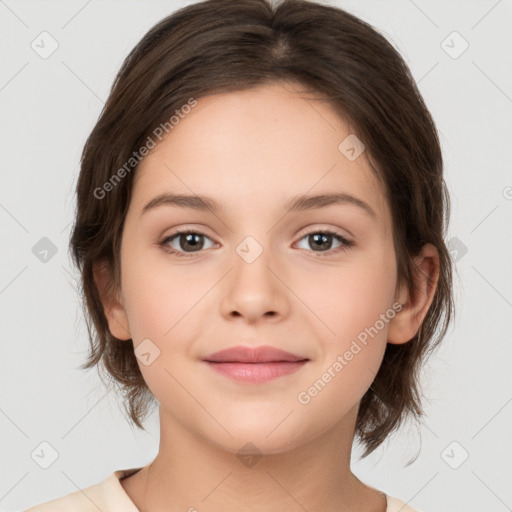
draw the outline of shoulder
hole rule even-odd
[[[103,512],[111,512],[122,508],[123,512],[138,512],[138,510],[125,492],[119,481],[119,479],[129,474],[135,470],[120,470],[112,473],[102,481],[98,483],[46,502],[38,504],[27,509],[23,512],[98,512],[99,509]]]
[[[88,496],[97,494],[96,487],[102,484],[97,484],[86,488],[81,491],[77,491],[64,496],[59,497],[43,503],[38,504],[24,511],[25,512],[62,512],[66,511],[73,512],[88,512],[94,508],[98,509],[94,504],[89,501]]]
[[[390,496],[386,494],[387,501],[387,505],[386,512],[421,512],[408,505],[404,502],[396,497]]]

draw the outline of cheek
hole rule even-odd
[[[366,328],[370,328],[393,304],[396,275],[394,265],[389,263],[390,259],[381,253],[380,257],[369,254],[363,257],[356,259],[349,265],[335,269],[329,269],[329,273],[319,280],[313,289],[310,299],[315,311],[329,328],[333,344],[342,346],[350,339],[355,337]],[[387,322],[384,327],[379,322],[384,338],[387,333]],[[319,282],[326,285],[318,285]]]
[[[395,282],[394,266],[389,267],[387,258],[376,259],[370,258],[344,268],[339,268],[323,281],[329,283],[327,287],[315,286],[311,299],[316,308],[314,311],[321,317],[322,325],[317,332],[321,350],[320,361],[297,396],[297,401],[303,406],[312,407],[306,410],[328,424],[357,403],[367,391],[374,379],[381,364],[386,346],[389,321],[394,315],[392,307]]]
[[[379,366],[382,355],[382,347],[375,345],[373,347],[367,348],[362,347],[353,352],[349,361],[343,352],[337,353],[324,364],[321,371],[305,382],[304,387],[300,389],[295,398],[302,411],[310,417],[314,417],[318,423],[327,427],[335,423],[360,401],[369,388],[374,379]]]
[[[154,339],[160,347],[178,331],[191,322],[195,313],[194,308],[199,299],[207,292],[209,285],[207,280],[197,278],[198,272],[194,270],[192,265],[177,265],[173,267],[167,263],[164,257],[149,258],[145,253],[134,248],[130,257],[125,259],[123,270],[122,289],[131,332],[134,340],[146,338]]]
[[[207,280],[192,278],[192,266],[177,266],[173,268],[160,262],[160,257],[149,261],[147,254],[134,248],[130,257],[124,260],[122,283],[124,302],[135,352],[139,354],[142,350],[137,350],[139,344],[144,343],[144,352],[150,352],[150,364],[143,363],[141,359],[137,359],[140,370],[147,385],[159,402],[165,401],[166,396],[180,397],[183,391],[170,374],[180,382],[186,383],[191,376],[187,373],[191,348],[190,343],[196,336],[195,330],[201,323],[196,320],[203,309],[206,296],[198,304],[198,299],[204,296],[210,287]]]
[[[393,259],[393,251],[388,257],[381,250],[372,255],[370,251],[362,258],[353,261],[351,265],[338,268],[322,281],[329,283],[327,287],[314,286],[315,295],[312,299],[318,314],[329,329],[323,328],[317,332],[322,348],[322,363],[309,383],[310,389],[304,389],[304,400],[298,400],[303,404],[310,402],[319,415],[324,413],[322,407],[333,407],[337,410],[343,411],[357,403],[367,391],[380,367],[386,346],[390,319],[394,316],[393,303],[396,274],[394,264],[389,264]]]

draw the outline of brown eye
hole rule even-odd
[[[201,249],[204,245],[204,240],[202,239],[202,235],[195,233],[190,233],[188,234],[182,234],[178,235],[177,239],[179,243],[178,244],[181,249],[185,250],[185,252],[192,250],[192,251]]]
[[[320,253],[324,252],[330,254],[331,254],[346,250],[354,244],[338,233],[327,230],[316,231],[306,234],[301,240],[306,239],[309,247],[314,250],[311,252]],[[333,248],[333,244],[337,241],[338,245]]]
[[[202,233],[194,231],[179,231],[165,238],[161,243],[165,250],[173,254],[180,256],[188,256],[198,252],[205,248],[205,239],[210,240],[207,236]]]

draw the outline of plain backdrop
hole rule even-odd
[[[152,25],[188,2],[162,1],[67,0],[62,2],[1,0],[0,5],[0,104],[1,184],[0,188],[1,428],[0,510],[19,510],[75,491],[101,481],[115,470],[143,466],[156,456],[159,438],[157,413],[148,420],[146,434],[131,427],[123,415],[119,397],[102,386],[95,369],[86,373],[78,368],[85,358],[88,344],[76,289],[76,277],[67,250],[74,207],[74,192],[82,147],[103,106],[114,77],[126,55]],[[363,481],[403,500],[423,512],[512,510],[512,322],[512,163],[512,2],[503,0],[429,2],[425,0],[329,1],[361,17],[389,37],[404,57],[437,124],[444,153],[446,180],[452,197],[452,216],[448,240],[456,265],[455,284],[457,315],[442,345],[424,368],[423,380],[427,418],[420,430],[407,426],[364,461],[356,461],[361,449],[354,447],[353,470]],[[48,459],[42,462],[36,455],[44,451]]]

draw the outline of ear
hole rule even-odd
[[[394,344],[402,344],[411,340],[417,333],[425,317],[432,302],[435,292],[439,275],[439,257],[438,252],[435,246],[429,243],[424,245],[420,253],[415,259],[415,265],[416,269],[414,278],[415,286],[413,290],[409,290],[404,285],[400,290],[397,300],[402,304],[402,308],[389,323],[388,338],[388,342]]]
[[[128,318],[124,307],[121,300],[119,291],[115,287],[110,266],[104,262],[100,262],[93,265],[93,271],[94,281],[97,287],[103,307],[103,309],[109,325],[109,329],[113,337],[122,340],[127,340],[131,338],[128,322]]]

